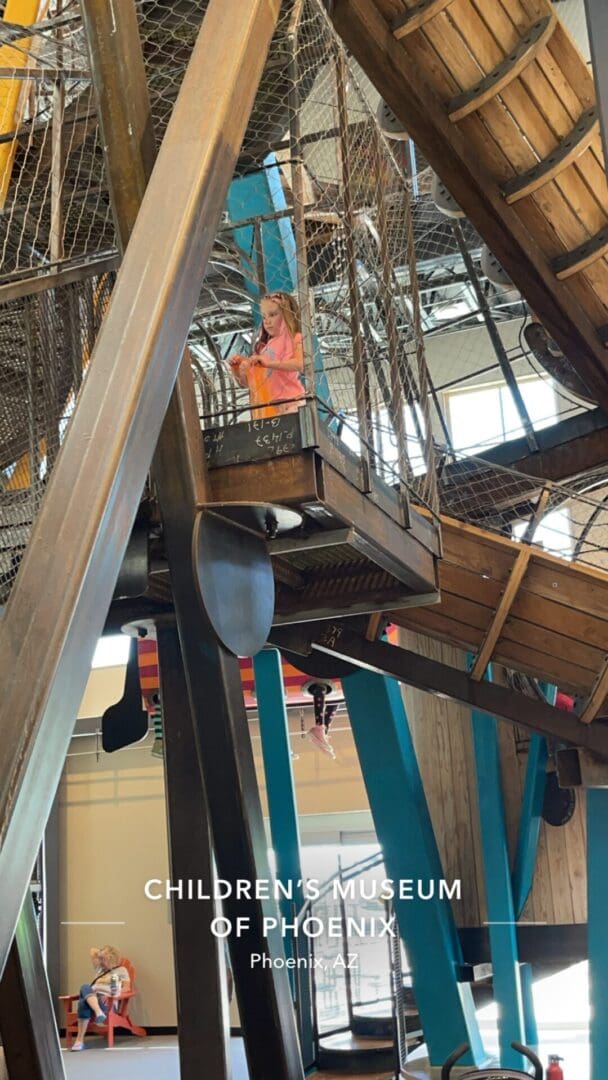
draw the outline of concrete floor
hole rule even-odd
[[[179,1080],[179,1070],[177,1040],[175,1036],[156,1036],[143,1039],[117,1038],[114,1048],[109,1050],[100,1038],[90,1037],[84,1051],[75,1053],[65,1050],[63,1055],[66,1073],[68,1080]],[[233,1080],[248,1080],[248,1073],[242,1040],[237,1038],[231,1038]]]
[[[109,1051],[100,1038],[90,1038],[84,1052],[71,1053],[66,1050],[63,1056],[68,1080],[179,1080],[177,1040],[174,1036],[158,1036],[139,1040],[118,1037],[117,1045]],[[589,1051],[586,1028],[573,1025],[571,1029],[562,1027],[553,1031],[548,1027],[541,1030],[540,1057],[546,1067],[549,1053],[560,1053],[564,1058],[564,1072],[568,1080],[589,1080]],[[233,1080],[249,1080],[242,1039],[231,1038]],[[421,1055],[411,1066],[406,1075],[413,1080],[429,1080],[429,1065]],[[486,1047],[492,1051],[492,1040],[488,1032],[484,1032]],[[319,1080],[331,1080],[334,1074],[318,1073]],[[374,1074],[374,1080],[379,1080],[378,1074]]]

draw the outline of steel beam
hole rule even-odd
[[[178,1039],[181,1080],[199,1080],[203,1060],[206,1072],[216,1080],[227,1080],[231,1073],[227,989],[223,944],[210,930],[216,912],[213,899],[200,899],[194,902],[172,895],[174,957],[178,1019]],[[160,683],[163,714],[163,742],[165,761],[165,786],[171,877],[173,883],[201,880],[210,886],[215,878],[206,797],[198,760],[194,730],[177,627],[160,623],[157,630]],[[207,887],[203,896],[212,895]],[[202,983],[206,991],[200,994]]]
[[[595,752],[603,759],[608,759],[608,733],[599,726],[582,724],[570,714],[501,686],[486,682],[473,682],[465,671],[455,669],[414,652],[382,642],[369,642],[362,636],[351,631],[342,623],[330,623],[317,639],[309,642],[311,648],[334,655],[371,671],[391,676],[419,689],[448,698],[490,713],[498,718],[576,746],[582,746]]]
[[[81,8],[87,39],[91,69],[96,96],[106,169],[114,218],[120,249],[124,252],[136,220],[155,161],[156,146],[135,0],[123,0],[119,5],[104,0],[81,0]]]
[[[498,737],[498,725],[494,716],[474,709],[472,713],[472,726],[486,899],[493,977],[494,998],[498,1007],[498,1024],[500,1063],[503,1068],[523,1068],[523,1057],[511,1048],[511,1042],[525,1043],[525,1026],[519,966],[516,927],[510,871]]]
[[[395,881],[410,879],[435,882],[437,893],[443,876],[441,863],[400,688],[396,681],[364,670],[343,678],[344,694],[378,839],[382,847],[388,876]],[[472,1064],[481,1064],[485,1059],[470,986],[457,983],[456,970],[462,959],[457,932],[449,900],[437,895],[430,900],[403,898],[396,894],[393,904],[413,975],[415,992],[431,1064],[441,1065],[457,1045],[468,1042],[472,1049]]]
[[[608,165],[608,72],[605,60],[606,44],[608,40],[608,8],[603,0],[585,0],[585,7],[596,91],[597,103],[599,112],[604,154],[604,160]]]
[[[189,397],[180,393],[185,374],[182,368],[178,383],[179,395],[172,400],[154,464],[154,474],[161,504],[175,608],[195,729],[196,744],[207,794],[218,874],[227,881],[270,879],[265,835],[244,700],[238,659],[220,643],[205,619],[198,602],[192,562],[192,536],[197,506],[206,500],[207,492],[201,429],[196,410],[188,412]],[[251,965],[252,952],[279,958],[284,954],[279,934],[263,935],[263,917],[276,917],[278,909],[274,901],[237,899],[233,895],[224,901],[224,913],[234,923],[239,916],[250,918],[250,930],[243,936],[228,939],[250,1074],[254,1077],[266,1077],[271,1062],[273,1080],[301,1080],[303,1074],[287,971]]]
[[[518,831],[517,845],[512,876],[513,901],[516,919],[520,918],[533,884],[546,781],[546,770],[548,758],[548,749],[546,740],[543,736],[533,735],[529,743],[525,782]],[[557,687],[544,684],[543,690],[549,704],[554,707],[557,694]]]
[[[608,1027],[606,1020],[605,1004],[608,999],[608,938],[606,934],[606,912],[608,904],[608,862],[606,858],[606,837],[608,833],[608,789],[589,789],[586,794],[587,800],[587,867],[588,889],[588,935],[590,1022],[590,1080],[604,1080],[608,1056]]]
[[[0,972],[4,968],[31,871],[57,785],[97,639],[100,634],[181,358],[196,300],[279,9],[279,0],[211,0],[121,267],[110,308],[100,332],[83,388],[0,627],[0,681],[4,689],[0,709],[3,754],[0,763],[0,877],[3,893],[0,909]]]
[[[283,882],[293,882],[295,906],[299,912],[304,902],[303,877],[300,854],[300,840],[297,805],[280,653],[274,649],[267,649],[253,657],[253,664],[272,842],[276,860],[277,878]],[[308,967],[293,972],[299,1022],[300,1040],[305,1068],[314,1064],[314,1045],[312,1025],[311,984]],[[293,918],[294,907],[291,901],[284,899],[280,903],[281,913],[291,925]],[[309,956],[308,939],[300,933],[297,943],[297,957]],[[291,939],[285,938],[285,955],[294,955]]]
[[[19,920],[14,939],[0,984],[0,1031],[9,1080],[62,1080],[65,1076],[57,1028],[32,899],[27,894]]]

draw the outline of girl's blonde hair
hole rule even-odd
[[[98,958],[105,968],[113,968],[119,966],[120,958],[120,953],[114,946],[108,945],[103,945],[97,952]]]
[[[261,303],[266,300],[274,301],[278,306],[282,314],[289,333],[292,338],[301,331],[300,311],[296,300],[291,293],[281,291],[277,291],[263,295],[260,302]],[[256,351],[267,343],[269,339],[269,335],[262,325],[254,350]]]

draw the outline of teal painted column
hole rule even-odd
[[[279,900],[279,910],[289,925],[295,921],[294,906],[299,913],[304,901],[303,880],[300,853],[300,839],[296,797],[280,653],[275,649],[267,649],[257,654],[253,659],[254,673],[272,844],[276,860],[276,876],[282,883],[293,882],[293,902],[285,898]],[[292,989],[297,988],[297,998],[301,1047],[305,1066],[312,1063],[314,1056],[310,978],[308,968],[300,968],[289,972]],[[308,938],[299,933],[297,940],[298,956],[309,956]],[[292,935],[288,933],[283,939],[286,958],[294,954]]]
[[[606,931],[606,917],[608,910],[608,864],[607,849],[608,827],[608,788],[587,789],[587,863],[588,885],[588,944],[590,999],[590,1045],[591,1065],[590,1080],[605,1080],[608,1056],[608,935]]]
[[[548,758],[548,749],[545,737],[540,735],[532,735],[529,744],[526,774],[512,879],[513,902],[516,918],[520,918],[533,883],[546,782],[546,770]],[[548,704],[555,705],[558,687],[545,683],[539,683]]]
[[[264,160],[265,168],[233,180],[228,191],[227,206],[230,220],[236,223],[288,209],[281,182],[280,171],[275,155],[270,155]],[[289,216],[279,219],[259,222],[259,235],[263,257],[265,282],[267,291],[280,290],[290,292],[295,290],[297,283],[297,270],[295,236]],[[247,267],[256,266],[256,228],[253,224],[235,228],[233,234],[235,242],[245,257],[244,265],[249,293],[257,303],[259,292],[253,280],[251,269],[247,273]]]
[[[524,1069],[523,1057],[511,1049],[511,1041],[525,1042],[525,1019],[518,956],[517,936],[504,808],[498,737],[498,723],[494,716],[472,709],[472,725],[479,805],[480,824],[493,977],[494,996],[498,1007],[498,1024],[501,1067]]]
[[[271,154],[264,160],[264,169],[232,180],[227,199],[227,207],[230,220],[236,222],[287,210],[287,203],[283,188],[279,164],[275,155]],[[297,284],[297,263],[295,235],[290,216],[286,216],[273,220],[259,222],[259,241],[263,258],[266,291],[296,292]],[[252,298],[254,319],[259,320],[259,291],[253,279],[256,256],[256,227],[252,224],[233,229],[234,241],[242,253],[241,263],[245,274],[247,290]],[[331,407],[331,396],[320,349],[316,338],[314,342],[315,390],[320,399]]]
[[[523,962],[520,966],[520,974],[524,1015],[525,1039],[525,1044],[532,1048],[538,1048],[539,1042],[539,1038],[533,996],[533,987],[532,968],[530,964]]]
[[[457,981],[457,965],[462,962],[460,944],[449,900],[437,896],[443,872],[399,684],[396,680],[361,670],[342,681],[354,737],[378,838],[383,850],[388,877],[396,881],[422,881],[425,894],[430,891],[426,883],[435,881],[435,896],[428,900],[395,897],[394,906],[400,931],[412,969],[416,998],[432,1065],[440,1066],[459,1044],[470,1043],[472,1050],[468,1063],[480,1065],[485,1059],[470,987]]]

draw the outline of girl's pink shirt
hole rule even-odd
[[[303,397],[304,392],[302,384],[296,371],[285,371],[267,368],[266,373],[269,380],[272,400],[278,401]],[[279,335],[270,339],[259,351],[260,355],[267,354],[275,359],[286,360],[294,356],[297,346],[302,344],[302,335],[298,332],[293,338],[285,328]]]

